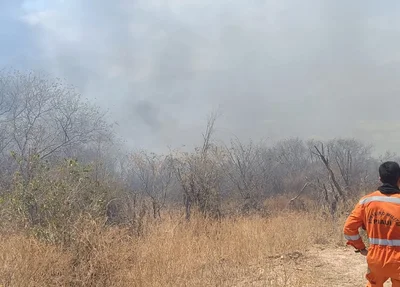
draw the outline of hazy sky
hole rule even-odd
[[[400,33],[400,2],[396,0],[378,1],[359,1],[219,0],[59,0],[0,0],[0,66],[10,66],[20,69],[39,69],[63,78],[75,86],[86,97],[105,108],[109,101],[111,118],[119,123],[118,132],[133,146],[155,149],[199,142],[209,112],[218,108],[223,115],[217,123],[218,138],[226,139],[236,135],[242,138],[267,138],[271,140],[293,136],[323,138],[342,136],[354,137],[374,143],[380,151],[389,148],[400,153]]]

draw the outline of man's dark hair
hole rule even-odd
[[[380,165],[379,170],[379,175],[382,183],[390,184],[396,186],[398,181],[400,177],[400,167],[398,163],[396,162],[391,161],[387,161]]]

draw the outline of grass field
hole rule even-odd
[[[85,220],[75,227],[74,244],[68,247],[49,245],[18,231],[3,233],[0,237],[0,283],[4,286],[234,286],[258,286],[256,282],[263,286],[313,286],[313,269],[300,274],[295,272],[297,259],[315,246],[327,246],[332,247],[344,244],[341,230],[344,217],[335,222],[318,212],[301,212],[281,211],[277,209],[268,216],[256,216],[224,218],[218,221],[196,216],[188,223],[178,214],[165,215],[160,221],[148,220],[145,224],[144,236],[137,237],[129,228],[114,227],[104,228],[95,220]]]

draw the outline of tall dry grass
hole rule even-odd
[[[75,226],[74,244],[67,247],[44,244],[33,238],[17,233],[0,235],[0,284],[6,286],[188,286],[307,286],[313,282],[312,272],[296,273],[292,263],[297,260],[317,244],[343,244],[341,233],[341,222],[334,222],[316,212],[292,212],[275,210],[267,217],[256,216],[224,218],[219,221],[210,220],[195,215],[190,222],[186,222],[182,217],[175,215],[147,223],[144,235],[138,238],[129,228],[113,227],[105,228],[95,220],[85,219]],[[275,260],[286,256],[289,261]]]

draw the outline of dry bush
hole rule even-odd
[[[45,169],[37,173],[29,184],[16,180],[12,190],[2,197],[1,213],[6,220],[1,224],[0,241],[0,284],[7,286],[198,286],[307,286],[313,282],[312,270],[298,273],[295,264],[307,257],[307,251],[316,245],[343,244],[342,227],[344,217],[333,219],[325,215],[314,199],[303,196],[299,198],[307,207],[301,211],[288,208],[289,199],[294,195],[277,196],[264,203],[264,211],[246,216],[236,214],[215,219],[205,217],[201,209],[193,209],[190,220],[186,219],[184,212],[177,209],[166,210],[162,218],[154,219],[151,213],[151,204],[131,204],[123,198],[113,202],[123,221],[107,224],[105,218],[110,197],[115,197],[115,186],[105,180],[101,182],[94,181],[86,167],[74,162],[67,162],[64,166],[54,169]]]
[[[90,165],[84,165],[72,160],[68,160],[54,169],[44,165],[38,166],[34,178],[27,182],[17,173],[14,178],[13,184],[10,190],[4,192],[1,198],[1,214],[4,219],[0,224],[3,229],[7,226],[17,229],[22,229],[42,240],[51,243],[67,245],[74,241],[75,225],[82,215],[88,215],[94,218],[99,219],[105,223],[107,218],[107,208],[111,199],[124,195],[114,182],[114,189],[111,189],[105,178],[101,183],[93,179]]]
[[[65,249],[41,243],[35,239],[21,235],[1,236],[1,262],[0,277],[4,286],[216,286],[246,286],[250,284],[262,286],[304,286],[313,280],[309,273],[295,273],[291,266],[291,261],[277,262],[274,258],[284,255],[297,254],[304,256],[309,248],[316,244],[335,244],[341,239],[338,231],[340,227],[313,213],[283,212],[275,212],[268,219],[257,216],[226,218],[219,221],[208,219],[194,214],[190,223],[182,217],[173,216],[162,221],[149,221],[146,234],[141,237],[131,235],[129,228],[105,227],[94,220],[83,218],[77,223],[74,244]]]

